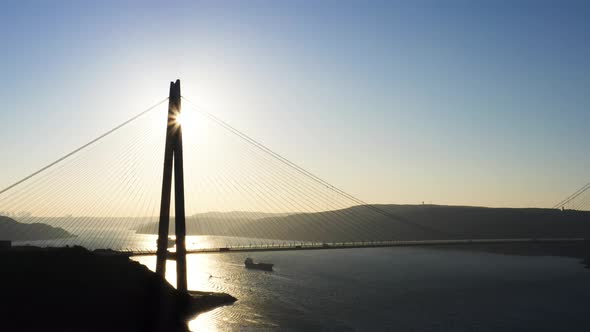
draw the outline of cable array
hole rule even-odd
[[[442,232],[414,223],[383,208],[371,205],[349,194],[299,166],[183,97],[188,106],[184,108],[182,119],[184,154],[185,199],[188,249],[212,248],[236,245],[261,245],[290,242],[346,242],[407,239],[436,239]],[[12,229],[9,235],[16,243],[46,246],[82,245],[91,249],[104,248],[133,251],[155,250],[157,234],[167,114],[163,100],[88,143],[0,191],[0,213],[23,224]],[[172,214],[170,235],[174,236],[174,218]],[[36,223],[53,227],[40,229]]]
[[[590,183],[588,183],[566,198],[552,207],[557,209],[580,210],[590,210]]]
[[[154,153],[162,144],[156,144],[164,140],[167,115],[164,105],[166,98],[89,142],[4,189],[0,193],[0,214],[15,220],[23,225],[0,225],[6,232],[3,236],[22,244],[46,246],[82,245],[91,248],[118,248],[137,241],[134,227],[153,219],[159,196],[156,183],[162,178],[157,166],[164,154]],[[42,227],[33,224],[44,224],[54,228]]]

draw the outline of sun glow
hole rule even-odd
[[[191,109],[186,109],[181,112],[177,114],[174,120],[176,126],[181,126],[184,138],[192,143],[202,140],[206,134],[206,125],[202,122],[205,120],[197,114]]]
[[[183,122],[188,122],[186,118],[186,113],[180,112],[179,113],[178,112],[174,118],[175,125],[182,125],[185,123]]]

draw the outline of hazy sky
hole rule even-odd
[[[501,206],[551,206],[590,180],[590,154],[587,147],[590,121],[590,5],[584,1],[532,1],[215,1],[156,1],[0,1],[0,153],[1,159],[0,188],[19,179],[167,96],[169,81],[180,77],[184,95],[308,170],[366,201],[377,203],[431,203]]]

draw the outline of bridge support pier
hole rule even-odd
[[[158,237],[157,244],[157,256],[156,273],[165,278],[166,268],[166,260],[168,256],[168,241],[170,218],[170,209],[172,178],[172,174],[174,171],[175,205],[176,262],[177,274],[177,290],[187,292],[186,245],[185,239],[186,233],[184,195],[183,154],[182,139],[182,130],[181,123],[176,120],[181,112],[181,104],[180,81],[178,80],[170,84],[169,104],[166,135],[161,202]]]

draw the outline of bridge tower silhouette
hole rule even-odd
[[[166,134],[162,189],[160,209],[158,238],[157,243],[157,254],[156,273],[165,278],[166,268],[166,259],[172,257],[176,260],[177,290],[187,292],[186,243],[185,239],[186,235],[185,212],[184,189],[183,158],[182,131],[182,126],[179,117],[181,113],[181,100],[180,79],[170,83],[169,102]],[[176,247],[176,253],[172,256],[168,251],[168,238],[170,219],[170,215],[172,176],[174,172],[175,223]]]

